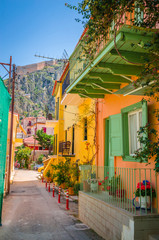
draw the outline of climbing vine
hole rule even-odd
[[[128,61],[120,53],[116,46],[116,36],[118,29],[124,25],[127,20],[129,21],[128,25],[136,31],[144,30],[145,33],[155,29],[153,39],[145,43],[138,43],[138,46],[145,49],[147,52],[144,59],[143,70],[138,76],[137,80],[133,82],[135,88],[133,89],[141,87],[147,89],[144,94],[159,103],[159,73],[158,75],[159,67],[159,32],[156,28],[159,23],[159,0],[95,0],[82,0],[75,6],[67,3],[65,4],[68,8],[76,10],[81,17],[75,20],[83,24],[85,30],[80,41],[80,45],[82,49],[80,56],[78,60],[86,59],[90,63],[94,58],[100,43],[109,41],[109,40],[114,38],[114,45],[117,52],[123,60]],[[142,162],[151,158],[154,157],[155,163],[155,171],[159,173],[159,139],[157,129],[159,125],[159,110],[155,109],[153,113],[157,120],[155,126],[151,124],[142,127],[138,133],[139,140],[143,147],[137,150],[135,158],[139,159]],[[142,65],[137,63],[129,62],[129,63],[137,65]],[[135,43],[131,45],[134,47]]]

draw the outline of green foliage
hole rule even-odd
[[[27,147],[22,148],[24,147],[21,148],[19,149],[16,154],[16,161],[17,159],[20,164],[20,167],[23,167],[28,168],[29,161],[31,153],[31,149]]]
[[[78,193],[80,190],[80,183],[76,183],[73,188],[75,195],[78,195]]]
[[[151,124],[147,124],[146,126],[140,128],[140,129],[138,132],[138,139],[142,147],[141,147],[135,151],[135,159],[141,161],[139,162],[143,162],[147,161],[147,165],[148,164],[150,163],[148,161],[152,158],[154,158],[155,164],[155,171],[158,172],[159,172],[159,137],[158,133],[156,129],[151,127]]]
[[[53,136],[51,135],[49,135],[43,132],[42,128],[40,131],[39,129],[36,133],[36,136],[34,136],[35,138],[39,143],[42,147],[43,148],[45,148],[49,149],[49,153],[50,153],[53,146]]]
[[[85,55],[89,57],[93,57],[94,53],[95,53],[98,46],[98,40],[104,39],[108,39],[108,34],[112,25],[113,20],[117,24],[114,24],[114,28],[112,31],[113,34],[117,27],[124,24],[122,21],[122,16],[127,12],[131,13],[135,10],[135,17],[131,20],[131,24],[138,27],[150,28],[154,27],[158,21],[159,16],[158,9],[158,1],[142,0],[136,0],[134,6],[134,0],[127,1],[127,0],[112,1],[98,0],[81,0],[76,7],[69,4],[64,4],[69,8],[75,10],[81,15],[82,19],[76,19],[77,22],[81,22],[86,29],[87,27],[87,32],[83,38],[82,41],[83,50],[85,51]],[[142,16],[142,12],[144,9],[144,16]]]
[[[59,164],[55,165],[52,165],[52,167],[55,172],[56,177],[56,181],[60,186],[63,183],[69,183],[71,179],[70,168],[70,160],[66,160],[64,163],[64,161],[60,161]]]
[[[51,173],[49,169],[46,174],[46,177],[50,178],[51,177]]]
[[[38,158],[38,159],[37,163],[40,164],[44,161],[43,160],[44,155],[42,153]]]

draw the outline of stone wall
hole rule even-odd
[[[144,240],[148,239],[149,234],[155,233],[159,233],[159,215],[134,216],[134,215],[130,213],[93,197],[85,193],[81,192],[79,194],[79,216],[80,220],[86,224],[106,240]]]

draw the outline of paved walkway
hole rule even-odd
[[[45,184],[37,180],[37,172],[33,171],[21,170],[17,170],[15,176],[13,185],[11,187],[11,194],[5,198],[3,208],[2,223],[3,225],[0,229],[0,240],[91,240],[101,240],[103,239],[90,229],[82,228],[81,222],[77,219],[77,210],[78,208],[77,203],[71,202],[70,205],[70,211],[65,211],[65,199],[62,199],[62,203],[60,204],[57,203],[57,195],[53,199],[51,193],[46,192],[45,188]],[[87,230],[80,230],[85,229]]]

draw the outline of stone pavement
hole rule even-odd
[[[65,200],[63,197],[61,200],[61,204],[57,204],[57,195],[55,195],[55,198],[52,198],[52,193],[48,193],[45,189],[45,184],[37,180],[37,172],[33,171],[23,170],[17,170],[15,176],[13,185],[11,187],[11,191],[10,195],[5,198],[3,207],[2,224],[4,224],[0,228],[0,240],[91,240],[103,240],[92,230],[87,228],[81,224],[77,217],[78,213],[78,204],[74,202],[70,202],[70,210],[68,211],[65,210]]]

